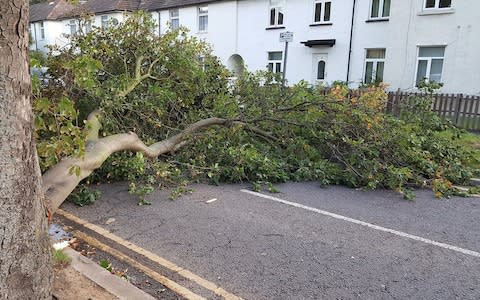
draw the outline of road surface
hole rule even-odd
[[[138,246],[162,257],[217,285],[232,294],[245,299],[480,299],[480,198],[435,199],[431,191],[419,190],[415,201],[403,200],[401,196],[392,191],[364,191],[338,187],[321,188],[315,183],[290,183],[278,185],[279,193],[250,193],[247,185],[224,185],[220,186],[194,185],[195,192],[174,201],[168,200],[168,191],[159,191],[149,196],[152,206],[136,206],[137,200],[127,192],[127,184],[101,185],[102,197],[93,205],[82,208],[66,203],[62,208],[89,222],[93,223]]]

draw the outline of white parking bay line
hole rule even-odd
[[[243,189],[239,191],[277,202],[291,206],[304,209],[306,210],[337,219],[352,223],[370,228],[380,231],[385,232],[399,236],[405,238],[410,239],[432,245],[442,248],[454,251],[471,256],[480,258],[480,253],[478,252],[466,249],[452,245],[435,241],[418,236],[403,232],[391,229],[366,222],[337,214],[304,205],[259,193]]]

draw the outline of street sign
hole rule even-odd
[[[292,42],[293,40],[293,32],[292,32],[286,31],[288,32],[284,32],[280,33],[280,42]]]

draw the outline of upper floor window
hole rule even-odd
[[[283,53],[280,51],[276,51],[274,52],[268,52],[268,61],[267,68],[269,71],[274,73],[278,73],[282,72],[282,63]]]
[[[451,8],[452,4],[452,0],[424,0],[424,8],[427,9],[434,9]]]
[[[374,19],[377,18],[388,18],[390,14],[390,8],[391,0],[372,0],[372,4],[371,9],[370,18]]]
[[[208,29],[208,6],[200,6],[202,7],[198,7],[198,28],[199,32],[206,32]]]
[[[284,24],[284,14],[283,10],[284,4],[283,0],[270,0],[270,13],[269,17],[270,17],[269,21],[269,25],[272,26],[279,26]]]
[[[40,39],[43,40],[45,39],[45,30],[44,23],[42,20],[40,23]]]
[[[327,23],[331,21],[331,1],[317,0],[314,3],[314,23]]]
[[[73,35],[77,33],[77,24],[76,20],[70,20],[69,23],[70,34]]]
[[[365,72],[364,83],[368,84],[371,83],[378,83],[383,82],[383,78],[385,61],[385,57],[386,49],[367,49],[366,51],[365,68]]]
[[[445,47],[443,46],[431,46],[427,47],[419,47],[419,50],[417,62],[416,83],[418,86],[418,83],[424,80],[428,80],[440,83],[442,78],[443,67]]]
[[[177,9],[171,9],[169,12],[170,20],[170,24],[172,29],[174,30],[179,28],[180,27],[179,10]]]
[[[108,16],[104,15],[102,16],[101,17],[101,28],[107,28],[109,24]]]

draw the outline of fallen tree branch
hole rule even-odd
[[[101,126],[99,118],[100,113],[97,110],[88,116],[87,125],[87,144],[84,155],[80,157],[73,156],[63,159],[56,165],[43,174],[42,179],[46,205],[49,215],[53,214],[80,182],[101,166],[109,156],[116,152],[127,150],[137,152],[142,152],[146,157],[155,158],[160,155],[176,151],[180,148],[187,144],[187,138],[196,133],[206,128],[214,126],[223,126],[242,125],[247,129],[259,135],[278,141],[273,135],[247,123],[220,118],[209,118],[198,121],[188,126],[180,132],[173,136],[148,146],[144,144],[136,134],[132,132],[120,134],[99,138],[99,130]]]

